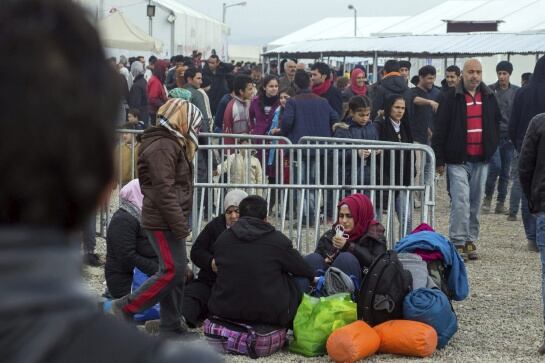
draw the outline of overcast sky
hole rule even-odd
[[[352,16],[353,12],[347,9],[349,4],[353,4],[358,10],[358,16],[415,15],[445,0],[390,0],[386,1],[368,0],[278,0],[273,1],[261,0],[246,0],[248,5],[228,8],[226,22],[231,28],[230,44],[236,44],[257,45],[262,46],[273,40],[283,36],[326,17],[339,16]],[[220,20],[222,16],[222,3],[232,4],[243,0],[177,0],[181,3]]]

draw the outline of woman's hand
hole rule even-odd
[[[335,235],[332,239],[333,246],[338,249],[342,249],[345,245],[347,241],[347,239]]]

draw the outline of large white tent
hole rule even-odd
[[[115,11],[99,21],[98,26],[99,32],[105,47],[133,51],[143,51],[155,53],[161,53],[163,46],[162,42],[151,37],[131,22],[119,11]]]

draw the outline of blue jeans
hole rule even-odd
[[[408,191],[401,191],[396,194],[395,205],[395,209],[396,213],[399,223],[402,227],[402,236],[409,234],[412,230],[412,214],[413,204],[409,198],[408,205],[407,202],[407,197],[409,193]],[[407,224],[405,220],[405,219],[407,219]]]
[[[510,177],[510,168],[513,157],[514,147],[512,143],[506,138],[501,138],[500,144],[490,161],[488,172],[488,176],[486,181],[485,194],[488,199],[492,198],[496,186],[496,182],[499,176],[497,200],[500,203],[504,203],[507,195],[508,185]]]
[[[525,195],[523,193],[521,200],[521,211],[523,223],[527,240],[536,241],[536,216],[531,213],[528,205],[528,201]]]
[[[447,170],[449,179],[450,191],[452,199],[449,226],[449,236],[453,244],[459,246],[463,246],[468,241],[475,242],[478,240],[480,228],[480,213],[488,170],[488,164],[481,162],[467,162],[463,164],[447,164]]]
[[[362,270],[358,260],[351,252],[340,252],[331,265],[328,265],[325,261],[324,257],[315,252],[305,256],[305,260],[312,268],[315,272],[315,277],[323,276],[326,270],[330,267],[336,267],[349,276],[354,277],[361,282],[362,278]],[[299,288],[300,289],[305,292],[309,292],[310,282],[305,278],[299,277],[295,279]],[[356,286],[357,290],[360,286]]]
[[[518,213],[521,202],[522,195],[522,191],[520,183],[519,174],[519,153],[515,150],[511,165],[511,178],[512,182],[509,206],[509,213],[515,215]]]
[[[537,230],[536,228],[537,236],[536,243],[539,249],[540,253],[541,262],[542,278],[542,289],[543,311],[543,316],[545,321],[545,212],[540,212],[534,216],[536,219]]]

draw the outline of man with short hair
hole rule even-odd
[[[521,75],[521,87],[527,86],[532,76],[532,73],[530,72],[526,72]]]
[[[172,62],[172,66],[168,71],[165,83],[165,86],[169,91],[177,87],[176,78],[176,70],[179,66],[183,66],[184,64],[184,57],[181,55],[177,55],[173,57]]]
[[[342,98],[342,94],[333,84],[330,67],[326,63],[320,62],[315,62],[311,68],[311,74],[312,92],[317,95],[326,99],[333,110],[337,112],[339,118],[343,116]]]
[[[279,75],[278,66],[278,62],[275,60],[274,60],[270,62],[269,72],[268,73],[269,75],[273,75],[278,77]]]
[[[0,135],[0,170],[9,170],[9,177],[0,178],[0,282],[3,291],[0,301],[2,359],[2,363],[35,362],[93,362],[114,363],[223,362],[206,347],[196,349],[189,344],[163,341],[140,332],[128,323],[115,320],[98,311],[96,299],[91,297],[84,287],[81,271],[81,258],[78,253],[77,232],[83,228],[98,206],[106,202],[111,191],[116,167],[114,160],[115,138],[114,122],[120,99],[114,70],[106,63],[102,44],[95,28],[89,21],[86,12],[72,0],[3,0],[0,15],[0,52],[3,64],[20,64],[2,76],[3,87],[20,96],[14,99],[9,91],[0,93],[0,116],[3,131]],[[27,145],[41,145],[38,153]],[[40,67],[31,66],[39,56]],[[70,130],[69,143],[66,138],[66,130]],[[34,31],[29,38],[29,28]],[[62,75],[58,74],[62,64]]]
[[[383,71],[384,76],[377,86],[373,87],[372,112],[372,119],[374,120],[379,112],[383,111],[385,100],[391,95],[397,94],[405,96],[408,89],[407,83],[400,73],[400,65],[398,61],[393,59],[386,61]],[[406,99],[406,104],[410,104],[409,100]]]
[[[520,179],[521,185],[528,202],[530,212],[534,214],[536,219],[536,246],[538,247],[541,257],[541,277],[542,287],[543,317],[545,320],[545,112],[535,116],[530,122],[522,147],[520,155]],[[545,340],[538,351],[541,355],[545,354]]]
[[[200,71],[195,68],[188,68],[184,73],[184,79],[186,83],[184,86],[184,88],[191,92],[191,101],[201,112],[203,116],[203,123],[201,128],[201,132],[209,132],[209,127],[208,127],[211,116],[207,107],[207,103],[209,103],[207,95],[204,93],[199,91],[203,82],[202,75]]]
[[[217,109],[218,103],[224,95],[228,93],[227,81],[226,79],[232,72],[234,67],[230,64],[222,62],[217,55],[213,54],[208,59],[204,67],[202,72],[205,84],[211,87],[206,91],[210,102],[211,113],[215,116]]]
[[[410,75],[411,63],[408,61],[404,60],[400,60],[399,62],[400,66],[400,75],[405,79],[407,86],[409,83]]]
[[[438,101],[441,92],[434,86],[436,75],[436,68],[430,65],[426,65],[419,69],[419,81],[417,86],[408,91],[412,102],[410,109],[410,121],[409,123],[414,143],[418,144],[429,145],[431,139],[433,127],[433,119],[439,105]],[[425,168],[425,181],[429,182],[428,177],[431,160],[422,160],[422,153],[418,151],[415,155],[415,163],[416,173],[415,178],[417,186],[420,184],[421,172]],[[415,204],[419,206],[420,193],[417,193]],[[424,168],[422,163],[425,163]]]
[[[241,74],[234,77],[233,88],[234,95],[227,105],[224,113],[223,122],[223,132],[233,134],[245,134],[250,132],[250,121],[249,112],[250,102],[255,90],[252,78],[249,75]],[[233,143],[234,140],[225,139],[225,143]]]
[[[267,222],[267,202],[261,197],[253,195],[242,200],[239,206],[240,217],[237,223],[221,234],[212,248],[215,264],[217,268],[217,275],[208,304],[209,314],[237,322],[243,322],[250,325],[270,325],[286,328],[291,326],[303,294],[295,280],[298,277],[314,281],[314,271],[293,246],[291,241]]]
[[[294,80],[296,70],[296,64],[293,60],[289,59],[284,64],[284,74],[279,80],[279,89],[289,89],[294,93],[295,93],[295,89]]]
[[[295,74],[294,82],[297,89],[297,94],[288,100],[285,107],[282,121],[280,134],[289,138],[293,144],[297,144],[303,136],[332,137],[332,127],[339,119],[337,112],[331,107],[327,100],[315,94],[310,91],[310,79],[306,71],[298,70]],[[310,173],[309,180],[307,181],[307,172],[302,172],[303,183],[314,184],[316,177],[315,173],[316,159],[313,152],[307,160],[307,154],[303,152],[303,164],[299,166],[302,170],[306,170],[306,165],[309,165]],[[312,191],[308,193],[310,202],[308,221],[309,225],[313,225],[315,220],[315,193]],[[320,177],[324,178],[323,172]]]
[[[476,244],[479,237],[480,210],[483,197],[489,160],[495,152],[499,142],[499,126],[502,115],[493,92],[482,82],[482,65],[477,59],[470,59],[464,63],[462,79],[456,86],[445,93],[437,113],[435,129],[432,139],[432,145],[436,155],[437,171],[441,176],[444,172],[446,163],[452,200],[450,216],[449,237],[463,257],[474,260],[478,258]]]
[[[441,81],[442,89],[443,91],[447,91],[451,88],[456,86],[460,79],[461,72],[458,66],[454,65],[450,65],[452,66],[447,67],[445,73],[445,78]]]
[[[156,56],[151,55],[148,60],[148,65],[145,72],[144,77],[145,78],[148,83],[151,77],[152,77],[154,68],[157,61],[158,60]]]
[[[502,115],[502,120],[500,124],[500,143],[490,162],[485,190],[485,197],[482,207],[484,212],[489,212],[491,209],[492,198],[496,187],[496,181],[499,176],[498,185],[497,201],[495,209],[495,214],[505,214],[507,211],[504,204],[507,195],[510,173],[511,162],[513,158],[514,150],[514,144],[509,140],[508,127],[515,95],[519,87],[510,83],[510,77],[514,68],[511,63],[507,61],[502,61],[497,64],[496,70],[498,81],[488,87],[495,93]]]

